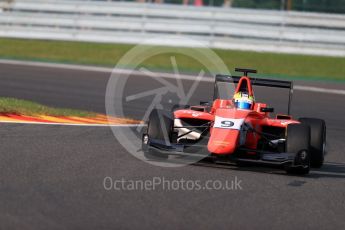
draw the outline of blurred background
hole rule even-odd
[[[196,39],[211,48],[256,51],[334,56],[345,56],[345,0],[200,0],[165,0],[147,1],[73,0],[1,0],[0,10],[0,37],[91,42],[136,44],[141,42],[145,39],[172,35],[184,35]],[[163,37],[162,41],[158,39],[153,45],[167,45],[191,47],[196,45],[179,41],[179,39],[167,40]]]
[[[169,47],[195,48],[199,46],[211,48],[222,58],[231,71],[236,66],[256,67],[263,73],[276,76],[315,78],[345,80],[345,0],[149,0],[125,1],[103,0],[0,0],[0,58],[85,64],[90,65],[115,66],[121,57],[134,46],[150,39],[155,39],[150,45]],[[172,72],[169,55],[164,57],[154,56],[142,65],[155,69]],[[178,67],[185,72],[197,73],[200,67],[195,61],[177,55]],[[179,36],[187,37],[198,42],[189,42]]]
[[[149,2],[171,4],[179,4],[188,5],[205,6],[228,7],[240,8],[263,9],[285,10],[304,11],[318,12],[339,13],[345,13],[345,2],[342,0],[154,0],[150,1],[138,0],[138,2]]]

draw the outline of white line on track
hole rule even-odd
[[[112,72],[112,68],[103,67],[91,66],[80,65],[68,64],[50,63],[40,62],[28,61],[10,60],[0,59],[0,63],[3,64],[20,65],[24,66],[39,67],[55,68],[62,69],[81,70],[90,71],[101,72],[110,73]]]
[[[308,86],[304,86],[296,85],[295,87],[294,85],[294,90],[307,91],[311,92],[326,93],[330,94],[345,95],[345,90],[332,89],[316,87]]]
[[[36,122],[18,121],[0,121],[0,123],[18,124],[22,124],[39,125],[44,125],[63,126],[72,126],[91,127],[131,127],[146,126],[143,124],[104,124],[82,124],[64,123],[54,123]]]
[[[66,64],[52,63],[38,62],[30,61],[8,60],[0,59],[0,63],[3,64],[20,65],[24,66],[41,67],[53,68],[74,70],[91,71],[107,73],[120,74],[144,75],[141,71],[134,70],[118,69],[114,69],[105,67],[89,66],[82,65]],[[345,95],[345,90],[325,88],[309,86],[294,85],[294,89],[296,90],[310,92],[325,93],[330,94]],[[155,76],[150,77],[161,77],[169,79],[176,79],[175,75],[171,73],[156,73]],[[195,80],[195,76],[190,75],[186,75],[180,74],[180,78],[183,80]],[[214,82],[214,79],[211,77],[205,77],[200,81],[207,82]]]

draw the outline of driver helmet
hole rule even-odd
[[[247,92],[239,92],[234,95],[233,100],[235,107],[239,109],[251,109],[254,103],[254,97],[249,95]]]

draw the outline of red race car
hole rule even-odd
[[[237,69],[235,71],[244,73],[242,77],[217,75],[215,79],[215,90],[213,103],[201,103],[197,106],[175,106],[172,111],[153,110],[150,115],[147,128],[142,138],[142,148],[147,159],[164,160],[169,159],[170,155],[185,157],[206,157],[214,162],[257,163],[283,166],[288,173],[301,174],[308,174],[311,167],[321,168],[324,161],[326,137],[326,125],[324,120],[313,118],[301,118],[295,121],[290,114],[290,108],[293,89],[293,82],[249,77],[247,73],[256,73],[256,70],[244,69]],[[269,114],[275,111],[264,103],[255,102],[252,86],[275,87],[289,89],[288,115],[277,115],[274,119]],[[235,85],[235,92],[230,94],[232,85]]]

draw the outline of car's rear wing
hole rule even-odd
[[[293,92],[293,82],[291,81],[286,81],[278,80],[268,79],[253,77],[249,77],[250,80],[252,85],[257,86],[272,87],[289,89],[289,94],[288,111],[288,115],[290,115],[291,104]],[[215,81],[218,82],[227,82],[237,84],[242,76],[219,75],[216,75]]]
[[[271,87],[282,88],[292,89],[293,87],[293,82],[289,81],[276,80],[259,78],[249,77],[250,80],[252,85],[261,86]],[[235,76],[221,75],[217,75],[216,77],[216,81],[231,82],[235,83],[236,84],[238,83],[241,77],[242,76]]]

